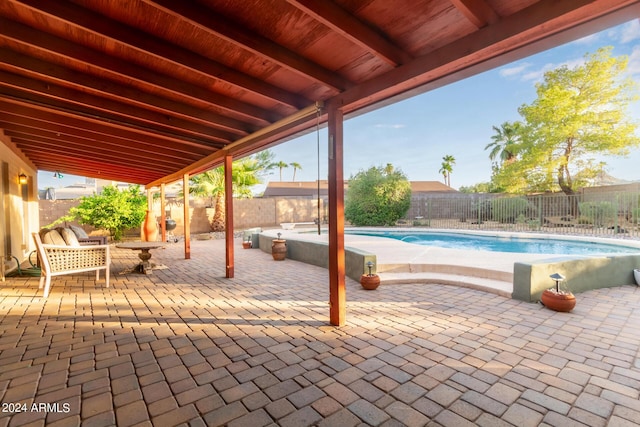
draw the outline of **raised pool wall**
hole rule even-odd
[[[298,240],[288,235],[286,238],[287,251],[286,258],[326,268],[329,268],[329,250],[328,243],[305,240]],[[370,260],[375,265],[371,272],[375,273],[376,255],[356,248],[345,247],[345,275],[355,280],[359,281],[362,274],[369,271],[366,265]],[[273,237],[261,234],[259,236],[259,248],[265,252],[272,253],[271,249]]]
[[[633,270],[640,267],[640,255],[614,255],[610,256],[581,258],[556,258],[531,262],[515,262],[514,267],[514,276],[512,298],[528,302],[537,302],[545,289],[555,286],[555,282],[549,276],[555,273],[561,273],[566,279],[561,288],[576,293],[602,288],[630,285],[635,285]]]

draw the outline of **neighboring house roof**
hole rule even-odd
[[[298,182],[284,181],[277,181],[275,182],[269,182],[263,194],[263,197],[306,197],[317,196],[318,190],[318,181],[302,181]],[[437,181],[411,181],[412,193],[454,192],[458,191]],[[325,197],[328,193],[328,180],[320,180],[320,195]],[[346,192],[348,186],[348,180],[344,184]]]
[[[458,192],[457,190],[438,181],[411,181],[411,187],[413,193],[421,193],[444,192]]]
[[[318,181],[302,181],[298,182],[290,181],[277,181],[275,182],[269,182],[263,194],[263,197],[304,197],[317,196],[318,192]],[[328,196],[328,180],[320,180],[320,196]],[[349,185],[345,180],[345,191]]]

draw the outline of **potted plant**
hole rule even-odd
[[[283,261],[286,257],[287,248],[285,239],[281,239],[281,233],[277,233],[277,239],[272,239],[272,255],[273,259],[277,261]]]
[[[252,248],[252,244],[251,235],[248,235],[247,238],[247,240],[242,242],[242,245],[244,249],[248,249]]]
[[[376,290],[380,283],[380,278],[378,274],[372,273],[372,269],[374,265],[373,261],[368,261],[367,266],[369,271],[368,274],[362,274],[360,280],[362,287],[367,290]]]
[[[552,310],[562,312],[569,312],[576,306],[576,300],[574,295],[569,291],[564,291],[560,289],[560,282],[564,281],[565,277],[559,273],[555,273],[550,276],[555,282],[555,287],[547,289],[541,294],[541,301],[544,306]]]

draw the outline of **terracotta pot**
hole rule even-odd
[[[250,241],[243,241],[242,244],[243,248],[246,249],[250,249],[252,246],[252,242]]]
[[[575,307],[576,303],[575,296],[571,292],[557,293],[553,290],[547,289],[542,293],[541,297],[541,301],[544,306],[552,310],[562,312],[569,312]]]
[[[379,286],[380,282],[380,277],[376,274],[362,274],[360,280],[360,282],[363,288],[367,290],[374,290]]]
[[[156,219],[152,212],[149,210],[147,210],[145,219],[142,225],[141,232],[141,237],[143,241],[157,241],[158,235],[158,229]]]
[[[286,244],[286,240],[280,239],[273,239],[272,242],[272,255],[273,259],[277,261],[283,261],[286,257],[287,248]]]

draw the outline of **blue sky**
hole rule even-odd
[[[571,66],[581,63],[585,53],[592,53],[602,46],[614,46],[613,55],[629,55],[628,72],[640,83],[640,22],[636,20],[556,48],[354,118],[345,122],[344,169],[345,178],[370,167],[390,163],[402,170],[410,180],[443,180],[438,172],[444,155],[452,154],[456,159],[450,183],[455,188],[490,181],[491,165],[485,148],[493,134],[492,126],[520,119],[517,108],[535,100],[535,83],[541,81],[543,73],[564,64]],[[296,173],[296,181],[312,181],[318,178],[317,136],[314,132],[271,148],[277,161],[298,162],[303,168]],[[607,157],[603,159],[608,165],[607,172],[619,179],[640,180],[640,149],[635,149],[628,158]],[[51,172],[40,172],[39,187],[60,187],[83,181],[80,177],[66,176],[62,179],[54,179]],[[320,129],[320,179],[327,179],[327,129]],[[640,103],[631,107],[629,113],[633,120],[640,123]],[[293,168],[283,169],[283,181],[291,181]],[[280,181],[277,169],[267,180]]]
[[[613,55],[629,55],[629,69],[635,80],[640,81],[640,23],[636,20],[628,23],[527,58],[349,120],[345,122],[344,164],[345,178],[369,167],[391,163],[402,170],[410,180],[443,180],[439,172],[443,156],[450,154],[457,159],[450,179],[452,187],[466,186],[490,180],[491,164],[484,149],[493,134],[492,126],[520,119],[517,108],[536,99],[535,83],[541,81],[544,72],[566,63],[570,66],[581,63],[585,53],[592,53],[602,46],[614,46]],[[317,176],[316,133],[273,147],[277,160],[300,163],[303,168],[296,173],[296,180],[315,180]],[[640,148],[628,158],[605,158],[608,173],[618,178],[628,180],[640,180]],[[326,129],[320,132],[321,154],[320,179],[327,179],[326,145],[327,137]],[[640,122],[640,104],[628,109],[633,121]],[[292,167],[283,170],[283,180],[292,180]],[[269,179],[279,181],[279,175],[277,170]]]

